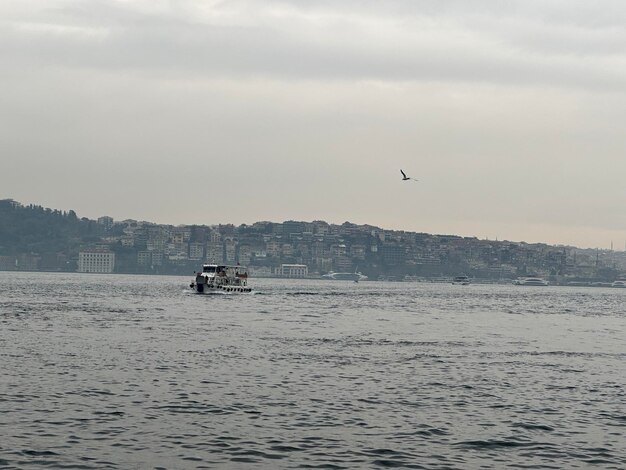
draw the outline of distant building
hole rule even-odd
[[[281,247],[281,254],[286,257],[293,256],[294,252],[293,245],[288,243],[284,243]]]
[[[268,256],[279,256],[281,251],[281,243],[275,240],[271,240],[266,243],[266,245],[265,250]]]
[[[238,254],[238,258],[237,258],[239,263],[246,265],[250,263],[252,258],[252,253],[249,245],[240,245],[239,248]]]
[[[204,249],[204,245],[203,243],[195,242],[191,242],[193,243],[189,243],[189,259],[194,260],[201,260],[205,256]]]
[[[222,240],[222,238],[220,232],[217,230],[213,229],[212,231],[211,229],[209,236],[209,240],[211,243],[216,244],[220,243]]]
[[[335,244],[331,246],[331,252],[333,257],[336,257],[345,256],[347,252],[347,249],[345,244]]]
[[[122,246],[126,247],[130,247],[134,246],[134,238],[131,236],[126,235],[119,238],[119,242],[120,242]]]
[[[251,276],[258,277],[270,277],[273,275],[272,268],[268,266],[250,266],[248,269]]]
[[[389,265],[398,265],[403,263],[405,258],[406,252],[404,246],[395,244],[385,243],[382,247],[381,253],[383,258],[384,262]]]
[[[236,243],[235,241],[231,239],[227,239],[224,243],[224,247],[225,259],[226,263],[233,264],[236,262]]]
[[[206,245],[206,262],[214,264],[220,264],[224,263],[224,248],[222,242],[208,242]]]
[[[163,252],[159,251],[153,251],[152,254],[152,266],[162,266],[164,257]]]
[[[89,273],[113,273],[115,262],[115,253],[104,250],[88,250],[86,251],[80,251],[78,261],[78,272]]]
[[[152,253],[153,252],[145,250],[143,251],[139,251],[137,254],[137,264],[140,266],[147,266],[151,265]]]
[[[303,222],[291,221],[287,221],[282,223],[282,231],[283,235],[288,236],[292,234],[301,234],[305,229],[305,225]]]
[[[341,272],[342,271],[352,271],[353,267],[353,265],[352,261],[349,257],[345,256],[338,256],[334,258],[333,263],[336,269]]]
[[[38,255],[30,254],[20,254],[17,258],[17,262],[16,266],[18,270],[23,271],[35,271],[39,270],[39,266],[40,258]]]
[[[356,245],[352,245],[350,249],[350,253],[351,257],[361,260],[365,260],[366,252],[366,246],[362,244],[354,244]]]
[[[281,264],[281,274],[283,277],[294,278],[302,278],[308,276],[308,266],[301,264]]]
[[[312,224],[314,233],[317,234],[323,235],[329,233],[330,229],[330,227],[328,223],[324,221],[313,221]]]
[[[39,264],[39,269],[43,271],[61,271],[66,270],[68,265],[68,261],[67,256],[63,253],[47,253],[42,255]]]
[[[97,219],[97,223],[104,226],[105,230],[109,230],[113,227],[114,220],[112,217],[106,216],[102,216]]]

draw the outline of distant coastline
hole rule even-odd
[[[89,272],[139,274],[190,274],[205,262],[248,265],[252,275],[259,277],[286,277],[284,266],[301,265],[307,269],[299,271],[298,277],[319,278],[329,272],[361,272],[372,280],[417,281],[437,282],[463,273],[481,282],[506,282],[521,276],[536,275],[551,279],[551,284],[598,285],[612,282],[626,271],[626,253],[546,244],[489,240],[453,235],[441,235],[386,229],[371,225],[359,225],[348,222],[339,225],[320,221],[285,221],[281,223],[262,221],[251,224],[180,225],[176,226],[127,219],[120,222],[106,215],[94,220],[78,216],[73,210],[65,211],[5,199],[0,201],[0,271]]]

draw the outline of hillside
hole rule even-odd
[[[247,265],[255,275],[282,275],[282,265],[304,265],[309,275],[315,277],[330,271],[352,273],[357,270],[373,279],[410,279],[447,277],[463,274],[486,279],[509,279],[525,275],[536,274],[564,281],[594,280],[611,281],[626,269],[626,253],[506,241],[496,241],[450,235],[437,235],[385,229],[370,225],[358,225],[347,222],[338,225],[319,220],[313,221],[257,222],[251,225],[163,225],[133,220],[115,221],[109,217],[101,217],[97,221],[78,217],[74,211],[60,211],[36,205],[23,205],[10,199],[0,200],[0,270],[41,271],[76,271],[80,251],[106,251],[114,253],[114,273],[190,274],[204,262]]]

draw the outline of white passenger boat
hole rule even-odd
[[[248,286],[248,278],[247,269],[242,266],[233,266],[210,264],[204,264],[202,272],[197,272],[193,281],[191,282],[190,287],[197,293],[204,294],[227,293],[249,293],[253,290]]]
[[[516,279],[513,283],[513,284],[517,285],[526,286],[547,286],[549,285],[548,281],[538,277],[524,277]]]

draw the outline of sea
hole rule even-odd
[[[548,469],[626,469],[626,289],[430,283],[361,282],[312,280],[250,279],[254,294],[196,295],[189,290],[190,277],[1,272],[0,277],[0,468],[118,469],[281,468]]]

